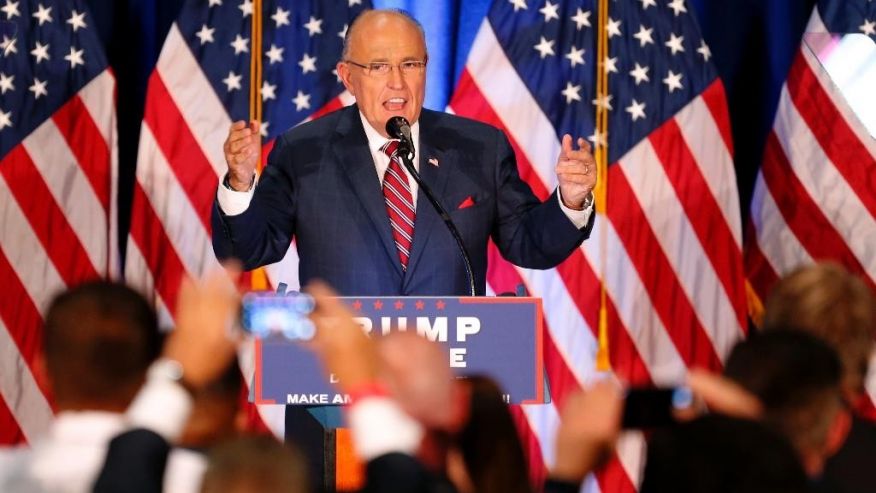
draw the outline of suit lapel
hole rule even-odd
[[[418,169],[421,178],[431,189],[434,194],[446,209],[447,205],[442,200],[449,176],[452,170],[452,161],[449,157],[450,152],[444,149],[441,143],[435,141],[436,132],[434,127],[435,123],[425,109],[420,119],[420,148],[417,153]],[[411,253],[405,278],[405,285],[409,282],[427,244],[430,236],[435,228],[445,228],[444,224],[423,191],[419,189],[416,204],[416,213],[414,235]]]
[[[361,123],[357,106],[353,105],[348,109],[340,120],[336,132],[335,140],[332,146],[337,160],[345,171],[351,186],[371,221],[380,240],[390,258],[390,263],[400,278],[403,274],[396,249],[391,233],[391,229],[386,211],[382,190],[368,146],[368,141]]]

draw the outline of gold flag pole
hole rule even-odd
[[[608,10],[608,0],[599,0],[598,5],[596,95],[597,99],[594,149],[597,171],[597,183],[595,191],[595,211],[603,217],[598,223],[600,228],[600,302],[598,322],[598,346],[596,358],[596,370],[601,371],[611,371],[609,347],[606,285],[605,278],[607,270],[607,201],[608,155],[607,151],[608,133],[608,74],[605,68],[605,62],[608,56],[608,37],[607,32]]]
[[[251,43],[250,70],[249,113],[250,121],[254,120],[262,124],[262,100],[261,96],[262,64],[262,0],[253,0],[253,7],[251,29],[252,36]],[[268,290],[268,285],[267,275],[264,266],[251,271],[250,284],[251,290]],[[256,153],[258,173],[262,172],[262,151],[261,136],[260,132],[256,137],[258,142]]]

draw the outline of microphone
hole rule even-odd
[[[398,149],[400,153],[402,152],[408,155],[406,157],[412,161],[415,155],[415,150],[411,133],[410,123],[403,116],[396,116],[389,119],[386,124],[386,132],[392,137],[400,141]]]
[[[471,261],[459,232],[446,210],[437,199],[429,187],[423,181],[413,164],[415,153],[409,122],[403,117],[395,116],[388,120],[385,128],[388,135],[400,141],[397,154],[400,158],[403,164],[443,221],[453,237],[461,254],[469,286],[469,296],[476,296],[476,292]]]

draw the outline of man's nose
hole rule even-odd
[[[406,82],[400,66],[396,65],[390,67],[390,72],[387,77],[387,85],[391,88],[395,89],[399,89],[404,88]]]

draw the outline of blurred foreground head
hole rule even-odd
[[[786,437],[797,451],[807,472],[813,476],[820,473],[825,460],[839,448],[848,432],[849,417],[842,398],[841,381],[841,364],[835,352],[823,341],[817,337],[801,331],[777,329],[754,335],[735,346],[726,362],[725,375],[738,383],[758,397],[764,408],[763,422]]]
[[[799,493],[808,491],[807,478],[792,448],[783,437],[757,422],[713,414],[670,428],[657,431],[649,442],[643,481],[640,491],[644,493],[670,492],[675,493]]]
[[[46,316],[44,336],[44,363],[46,373],[59,410],[104,410],[121,412],[126,408],[144,381],[147,368],[160,353],[161,337],[158,331],[156,314],[147,301],[137,292],[122,284],[105,281],[93,281],[75,287],[59,295],[52,301]]]
[[[448,461],[448,475],[460,493],[531,493],[528,466],[513,418],[504,400],[502,391],[494,380],[485,376],[469,376],[458,383],[468,389],[469,400],[468,419],[460,432],[455,436]]]
[[[782,279],[772,290],[766,303],[763,324],[764,331],[782,327],[798,329],[814,334],[826,341],[837,351],[844,369],[843,386],[849,398],[853,399],[864,391],[863,386],[876,334],[876,300],[873,293],[863,281],[835,263],[823,263],[800,268]]]
[[[250,436],[233,440],[220,445],[210,453],[208,466],[203,478],[201,493],[305,493],[309,491],[306,462],[300,452],[288,445],[281,444],[271,436]]]

